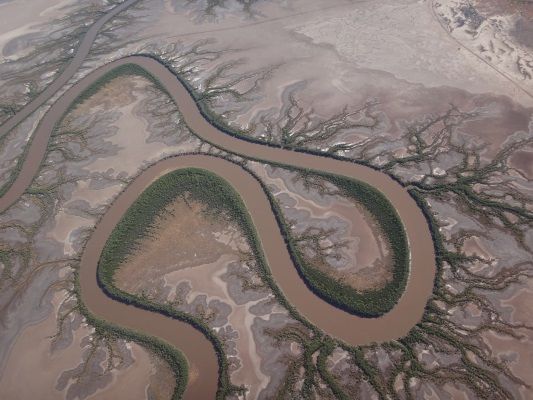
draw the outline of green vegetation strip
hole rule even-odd
[[[98,279],[105,292],[116,300],[175,318],[189,323],[201,331],[213,344],[218,357],[220,369],[218,398],[223,398],[231,393],[242,392],[242,388],[231,385],[228,374],[228,367],[223,344],[213,331],[202,321],[190,315],[177,311],[169,304],[157,304],[144,297],[124,292],[115,286],[114,275],[128,255],[137,249],[138,241],[153,232],[155,219],[167,206],[180,197],[185,197],[189,201],[199,201],[206,205],[204,212],[219,219],[222,214],[240,227],[250,244],[258,263],[260,276],[272,289],[281,304],[288,309],[291,315],[315,333],[315,347],[309,352],[309,356],[319,348],[323,337],[315,327],[299,314],[287,301],[273,279],[264,257],[257,234],[245,205],[238,193],[223,179],[208,171],[195,168],[175,170],[163,176],[150,185],[137,199],[124,215],[113,231],[105,245],[99,262]],[[168,346],[156,351],[159,355],[163,351],[165,360],[171,359],[170,364],[175,371],[183,371],[183,365],[173,360],[175,350]],[[333,388],[334,392],[341,393],[340,389],[335,386],[325,367],[325,354],[317,370]],[[159,345],[160,341],[154,338],[147,338],[144,342],[151,348]],[[125,329],[113,327],[112,332],[118,335],[126,331],[125,338],[131,338]],[[311,374],[316,368],[308,368]],[[308,367],[312,366],[308,358]],[[312,382],[309,377],[308,384]]]
[[[102,337],[113,339],[119,338],[137,343],[167,363],[173,372],[175,377],[175,385],[171,400],[177,400],[181,399],[186,388],[188,377],[188,365],[186,360],[181,352],[165,342],[155,337],[142,334],[138,332],[115,325],[104,320],[99,319],[90,313],[86,306],[79,299],[77,309],[86,319],[87,323],[95,328],[95,333]],[[75,290],[77,294],[77,298],[81,299],[78,273],[76,273],[75,280]]]
[[[293,237],[275,200],[271,199],[272,208],[281,227],[281,231],[288,246],[292,258],[303,280],[314,293],[327,302],[352,314],[367,317],[379,317],[392,309],[397,303],[405,289],[409,273],[409,253],[407,237],[400,219],[394,207],[382,193],[365,183],[344,177],[315,171],[297,169],[288,166],[277,165],[297,172],[322,178],[336,185],[344,196],[351,198],[367,209],[376,220],[391,247],[393,267],[393,279],[381,289],[359,292],[352,287],[336,280],[324,272],[314,267],[306,260]],[[266,280],[287,308],[297,314],[296,310],[286,301],[272,278],[260,249],[258,239],[245,207],[241,200],[242,207],[233,206],[235,220],[248,235],[262,265]],[[105,84],[117,77],[127,75],[142,76],[150,80],[166,94],[166,90],[157,79],[136,64],[126,64],[112,70],[98,80],[76,100],[72,107],[94,94]],[[221,122],[213,120],[213,115],[203,112],[206,118],[218,128]],[[198,95],[192,92],[194,99]],[[235,207],[240,209],[236,212]],[[222,130],[228,132],[227,128]]]
[[[229,379],[228,366],[223,343],[209,326],[199,319],[188,314],[178,311],[170,304],[159,304],[151,301],[145,297],[138,296],[122,291],[115,285],[114,275],[128,255],[136,248],[139,240],[151,233],[156,216],[161,214],[168,205],[181,196],[185,196],[189,200],[197,200],[206,204],[206,212],[217,217],[223,214],[243,227],[248,235],[255,235],[244,204],[235,191],[221,178],[205,170],[191,168],[173,171],[158,179],[141,194],[124,215],[108,239],[104,248],[99,262],[98,273],[98,281],[108,295],[116,300],[187,322],[203,333],[213,344],[218,357],[219,367],[219,389],[217,393],[217,398],[221,399],[234,392],[242,392],[243,388],[232,386]]]
[[[392,253],[392,279],[382,289],[359,292],[352,287],[336,280],[326,273],[311,265],[291,233],[291,228],[287,223],[279,206],[267,187],[263,184],[263,188],[269,195],[270,201],[291,255],[301,277],[312,291],[324,300],[335,306],[355,315],[366,317],[378,317],[389,311],[395,306],[405,289],[409,274],[409,250],[407,238],[403,225],[395,209],[385,196],[371,186],[359,181],[336,175],[326,174],[319,171],[298,169],[277,163],[275,166],[293,171],[306,176],[321,178],[333,184],[340,190],[339,194],[354,200],[366,209],[375,219],[390,245]]]
[[[340,180],[350,181],[351,189],[344,194],[357,192],[357,188],[363,189],[356,198],[371,212],[375,215],[388,238],[397,238],[390,243],[394,253],[394,281],[399,284],[395,288],[392,282],[383,290],[388,290],[387,301],[392,307],[403,291],[408,277],[408,249],[404,231],[396,212],[385,198],[379,200],[380,193],[371,187],[362,184],[358,185],[343,177],[334,177],[333,182],[341,188],[345,187]],[[299,315],[295,309],[288,304],[271,277],[259,247],[255,233],[249,222],[249,216],[244,208],[244,215],[239,215],[239,221],[245,221],[245,231],[253,233],[248,236],[254,250],[259,252],[257,258],[264,274],[263,278],[271,287],[281,303],[288,309],[291,315],[312,330],[317,336],[314,340],[323,340],[324,345],[320,348],[316,368],[321,377],[330,387],[337,398],[341,399],[348,398],[336,383],[327,368],[325,362],[331,351],[329,339]],[[111,335],[128,338],[153,349],[169,363],[176,374],[177,385],[173,398],[179,398],[185,388],[186,364],[178,351],[156,339],[126,330],[96,319],[84,309],[83,313],[89,322],[99,330],[107,332]],[[334,341],[351,354],[352,360],[362,371],[365,378],[378,393],[380,399],[388,398],[386,385],[381,382],[379,370],[369,361],[365,357],[363,348],[353,347]],[[440,268],[444,259],[454,265],[457,254],[445,250],[437,224],[419,190],[409,190],[424,213],[430,226],[437,255],[437,264]],[[443,338],[444,333],[421,324],[419,329],[413,329],[407,337],[399,342],[391,342],[391,346],[397,346],[406,352],[404,359],[409,359],[408,363],[413,365],[416,360],[412,347],[415,343],[426,343],[432,336]],[[240,132],[228,127],[221,117],[211,112],[200,96],[188,83],[178,76],[177,78],[184,84],[197,102],[204,117],[221,130],[232,136],[270,146],[278,147],[254,138],[246,137],[246,132]],[[124,65],[94,84],[90,90],[94,93],[107,82],[120,75],[141,75],[153,81],[162,91],[167,93],[158,80],[136,65]],[[343,296],[338,296],[336,292],[339,286],[337,282],[329,282],[322,286],[323,292],[321,297],[337,305],[347,294],[351,296],[349,287]],[[294,249],[294,241],[289,236],[287,227],[283,222],[283,217],[272,196],[270,196],[272,207],[277,217],[293,257],[296,253]],[[320,295],[310,282],[319,283],[325,277],[310,273],[304,279],[308,285]],[[481,371],[468,362],[465,383],[470,383],[472,374],[476,373],[481,375]],[[454,337],[448,336],[444,338],[460,349],[464,356],[468,347],[463,343],[459,343]],[[294,260],[301,274],[309,271],[312,267],[295,258]],[[496,381],[484,374],[481,378],[492,383],[489,390],[498,390]],[[321,152],[310,149],[296,149],[294,150],[325,156]],[[376,291],[371,298],[379,304],[383,304],[383,300]],[[410,371],[403,380],[405,386],[415,371]],[[442,284],[437,273],[435,285],[437,289]],[[330,178],[317,171],[303,171],[305,172]],[[243,205],[239,198],[239,203],[234,205],[237,209]],[[340,156],[328,155],[333,158],[347,160]],[[297,369],[302,365],[294,362],[293,367]],[[472,383],[470,387],[478,392],[476,385]],[[393,214],[380,212],[389,209]],[[361,314],[361,308],[356,308],[355,312]],[[389,392],[393,394],[391,379]],[[370,200],[377,197],[378,201],[374,203]],[[161,310],[161,305],[155,305],[157,310]],[[372,313],[366,315],[375,316],[375,308]],[[383,306],[378,314],[384,313]],[[147,55],[161,62],[155,56]],[[370,167],[366,162],[359,162]],[[187,315],[180,319],[187,320]],[[313,339],[308,346],[313,346]],[[168,69],[172,71],[171,66],[167,65]],[[283,165],[278,166],[285,168],[290,168]],[[290,376],[297,374],[288,372]],[[219,398],[223,391],[219,390]],[[84,99],[90,96],[84,94]],[[370,293],[359,294],[365,296]],[[366,304],[359,304],[366,308]],[[205,176],[205,171],[200,172]],[[267,188],[263,185],[267,194]],[[362,201],[366,197],[367,201]],[[311,382],[310,378],[306,381]]]
[[[112,295],[119,292],[114,285],[113,276],[123,260],[134,250],[139,239],[149,234],[155,217],[161,213],[167,205],[180,196],[188,195],[188,199],[197,200],[206,205],[206,213],[218,218],[223,214],[240,227],[249,242],[260,268],[261,278],[271,287],[279,302],[290,311],[293,316],[313,331],[317,332],[316,328],[310,323],[301,317],[285,298],[271,275],[262,251],[259,239],[248,211],[240,196],[235,191],[225,180],[208,171],[195,168],[187,168],[171,172],[158,179],[139,196],[119,222],[110,236],[105,246],[99,263],[98,278],[103,287]],[[120,292],[122,301],[132,302],[134,296]],[[190,323],[196,324],[198,320],[194,319]],[[185,315],[181,319],[190,318]]]
[[[263,280],[269,285],[280,303],[295,318],[317,335],[323,337],[319,330],[303,317],[298,312],[285,298],[272,276],[262,252],[259,239],[247,210],[239,195],[221,178],[205,170],[189,169],[175,171],[162,177],[143,192],[118,224],[106,244],[99,264],[98,275],[99,282],[108,295],[117,300],[169,316],[189,323],[201,331],[214,345],[220,367],[218,398],[223,398],[231,393],[243,392],[243,388],[231,385],[228,373],[228,366],[222,343],[216,335],[203,321],[174,309],[171,305],[155,303],[120,290],[114,285],[113,276],[120,264],[134,248],[138,240],[149,233],[154,218],[172,201],[184,193],[205,203],[209,212],[215,215],[223,212],[241,227],[249,242],[259,265],[259,271]],[[369,317],[377,317],[390,310],[396,303],[404,290],[408,275],[409,265],[407,239],[398,215],[388,200],[371,186],[348,178],[311,171],[296,170],[297,172],[316,175],[333,183],[347,196],[353,198],[369,210],[376,218],[382,230],[389,240],[392,249],[394,265],[393,280],[381,290],[359,293],[349,286],[340,284],[331,277],[309,265],[298,248],[276,202],[262,183],[263,188],[269,195],[272,207],[294,262],[302,278],[315,294],[332,304],[354,314]],[[91,325],[109,335],[132,340],[148,348],[168,362],[176,375],[177,384],[173,398],[180,398],[186,386],[187,363],[179,351],[158,339],[127,330],[97,319],[85,310],[84,314]],[[112,80],[120,76],[137,75],[151,80],[161,91],[168,93],[157,79],[135,64],[126,64],[111,71],[95,82],[80,96],[73,103],[65,115]],[[333,384],[323,362],[317,368],[338,397],[342,398],[341,391]],[[206,117],[215,125],[220,126],[212,117],[203,110]],[[283,168],[296,169],[283,165],[278,165]],[[224,128],[227,133],[236,135]]]
[[[134,64],[124,64],[110,71],[95,81],[81,94],[75,99],[63,114],[54,128],[52,136],[57,132],[66,115],[72,111],[80,104],[95,94],[108,83],[116,78],[123,76],[140,76],[150,80],[160,89],[167,93],[164,89],[154,77],[138,66]],[[16,164],[10,172],[6,181],[0,187],[0,197],[6,194],[9,189],[17,178],[26,159],[27,154],[34,138],[33,133],[29,141],[25,145],[23,152],[17,159]],[[47,145],[50,146],[51,142]],[[0,141],[4,139],[0,138]]]
[[[270,201],[291,255],[301,277],[314,293],[327,302],[352,314],[364,317],[379,317],[392,309],[397,303],[404,291],[409,274],[409,251],[406,233],[397,212],[387,198],[372,186],[356,180],[336,175],[326,174],[319,171],[304,170],[284,165],[276,165],[297,172],[320,177],[336,185],[346,197],[352,198],[366,208],[376,220],[391,247],[393,266],[393,278],[382,289],[359,292],[350,286],[339,282],[311,265],[305,258],[296,243],[275,200],[270,195]],[[203,116],[212,124],[225,133],[247,140],[256,141],[227,127],[219,117],[207,110],[198,93],[185,81],[181,77],[177,77],[195,99]],[[140,75],[150,80],[164,93],[169,94],[155,77],[136,65],[126,64],[110,72],[111,78],[107,75],[101,78],[103,83],[119,75],[130,74]],[[268,266],[265,270],[267,282],[292,314],[297,314],[296,310],[286,301],[271,277]],[[254,230],[248,223],[242,226],[245,231],[253,230],[248,234],[252,244],[259,244]],[[95,92],[102,84],[96,83]],[[244,215],[249,215],[244,207]],[[260,251],[261,246],[253,246]],[[266,266],[266,262],[262,259],[261,262]],[[259,142],[266,146],[271,144]],[[245,158],[250,158],[245,155],[240,155]],[[311,326],[304,320],[305,325]],[[265,192],[269,192],[263,185]],[[261,253],[258,258],[264,257]]]

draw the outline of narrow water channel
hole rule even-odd
[[[274,278],[291,304],[304,316],[328,334],[353,345],[359,345],[385,341],[402,337],[421,319],[427,300],[431,293],[436,269],[433,243],[425,217],[405,188],[385,174],[360,164],[253,143],[226,134],[209,123],[203,116],[188,91],[172,73],[156,60],[141,56],[131,56],[110,63],[94,71],[66,91],[44,116],[36,131],[16,180],[0,201],[0,211],[6,209],[22,195],[38,171],[46,150],[47,144],[54,127],[75,99],[97,80],[116,67],[127,64],[135,64],[150,73],[166,90],[176,103],[187,125],[199,137],[225,150],[261,161],[278,163],[340,175],[367,183],[383,193],[397,210],[406,232],[410,250],[410,273],[405,292],[395,307],[381,318],[369,319],[356,317],[334,307],[313,294],[300,278],[291,260],[267,198],[260,185],[253,176],[237,165],[217,157],[202,155],[180,156],[160,161],[145,171],[119,196],[102,219],[91,237],[83,254],[80,272],[81,298],[95,316],[167,341],[183,351],[194,373],[185,393],[186,399],[207,399],[215,397],[218,374],[217,360],[212,346],[201,333],[185,323],[114,301],[103,293],[96,282],[96,270],[101,251],[109,235],[123,214],[143,190],[160,175],[178,168],[195,167],[212,171],[228,181],[242,197],[252,218]]]

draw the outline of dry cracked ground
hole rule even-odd
[[[402,181],[427,210],[438,252],[438,274],[423,318],[404,339],[357,348],[342,345],[316,346],[315,334],[291,316],[261,276],[243,231],[224,215],[212,216],[201,202],[178,198],[157,219],[151,235],[141,242],[120,269],[115,280],[120,288],[200,317],[223,340],[232,383],[247,388],[245,399],[331,399],[339,390],[353,399],[533,399],[533,210],[533,2],[509,0],[358,0],[141,0],[109,22],[99,33],[84,64],[63,90],[97,67],[129,54],[152,54],[193,85],[203,106],[218,120],[244,135],[287,148],[308,149],[368,163]],[[140,75],[115,78],[67,114],[53,134],[37,178],[23,196],[0,217],[0,399],[170,399],[175,385],[173,373],[161,359],[135,343],[99,335],[80,315],[73,280],[83,246],[100,216],[131,179],[147,166],[167,156],[195,152],[225,155],[244,165],[262,181],[281,208],[299,247],[314,266],[361,292],[384,286],[391,278],[389,244],[369,212],[325,182],[289,170],[224,154],[190,133],[171,99]],[[100,0],[0,0],[0,123],[7,120],[47,86],[68,63],[88,26],[119,2]],[[11,182],[35,126],[58,94],[0,140],[0,186]]]

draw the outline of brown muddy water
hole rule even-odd
[[[0,126],[0,137],[2,137],[36,110],[48,100],[72,78],[84,61],[90,50],[99,30],[115,16],[140,0],[126,0],[113,8],[91,25],[81,40],[74,56],[69,63],[55,80],[21,110]],[[0,206],[0,210],[4,209]]]
[[[436,269],[433,243],[425,217],[405,188],[385,174],[354,163],[247,142],[224,133],[213,126],[202,116],[193,98],[175,76],[156,60],[140,56],[131,56],[108,64],[94,71],[69,89],[50,109],[38,127],[19,175],[5,196],[0,199],[0,210],[4,210],[25,192],[38,170],[54,125],[77,97],[94,82],[112,69],[125,64],[135,64],[146,70],[159,81],[176,103],[190,129],[203,139],[230,152],[240,154],[262,161],[280,163],[295,167],[311,169],[344,176],[368,183],[383,193],[396,209],[405,227],[410,249],[410,273],[405,292],[395,307],[381,318],[367,319],[353,316],[330,305],[313,294],[300,278],[291,260],[266,195],[254,177],[240,167],[220,158],[204,155],[179,156],[161,161],[146,170],[119,196],[99,223],[89,241],[82,257],[80,277],[82,299],[93,314],[100,318],[165,340],[183,351],[191,367],[191,380],[184,395],[186,399],[215,398],[218,366],[213,347],[201,333],[185,323],[114,301],[107,297],[97,285],[96,270],[101,251],[109,235],[120,218],[142,191],[159,176],[178,168],[194,167],[206,169],[226,179],[241,196],[252,218],[273,277],[291,304],[306,318],[325,332],[352,345],[360,345],[391,340],[404,336],[422,317],[427,300],[431,293]]]

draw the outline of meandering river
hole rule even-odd
[[[384,173],[356,163],[254,143],[231,136],[219,130],[203,117],[195,101],[181,82],[165,66],[153,59],[141,56],[131,56],[110,63],[94,71],[71,87],[52,105],[41,121],[35,132],[18,175],[6,193],[0,200],[0,211],[5,210],[25,192],[38,172],[54,127],[78,96],[96,81],[110,71],[125,64],[134,64],[155,77],[176,103],[188,127],[201,138],[224,150],[262,161],[278,163],[340,175],[367,183],[383,193],[397,210],[406,232],[410,251],[410,272],[405,291],[398,303],[390,312],[379,318],[367,319],[354,316],[336,308],[313,294],[300,278],[287,250],[266,195],[255,178],[239,166],[221,158],[205,155],[178,156],[158,162],[141,173],[114,202],[100,221],[88,242],[81,260],[80,279],[82,300],[96,317],[160,338],[181,349],[190,364],[191,378],[185,393],[185,399],[214,399],[217,387],[218,365],[212,345],[201,333],[186,323],[115,301],[106,296],[97,284],[96,273],[99,258],[104,244],[120,218],[146,187],[163,174],[179,168],[196,167],[211,171],[228,181],[241,196],[252,218],[273,277],[291,304],[306,318],[328,334],[353,345],[359,345],[385,341],[402,337],[421,319],[427,300],[431,293],[436,269],[434,249],[430,231],[423,213],[404,187]],[[46,101],[70,78],[65,77],[54,82],[56,89],[38,97],[19,113],[0,128],[0,133],[5,133]],[[77,69],[87,54],[96,34],[97,30],[85,37],[69,68]],[[112,10],[116,11],[135,2],[131,0]]]

